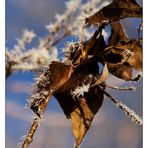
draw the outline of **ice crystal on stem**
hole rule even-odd
[[[74,99],[75,97],[78,98],[81,96],[84,96],[84,94],[86,91],[87,93],[90,87],[90,84],[84,85],[86,84],[82,84],[82,86],[80,86],[76,87],[72,92],[71,90],[71,94],[73,97]]]
[[[17,45],[14,46],[14,50],[19,51],[17,50],[21,50],[25,48],[26,43],[31,43],[33,38],[37,37],[36,36],[36,34],[34,32],[27,29],[24,29],[23,32],[23,34],[21,38],[19,38],[21,39],[17,38]]]
[[[143,125],[143,121],[141,117],[134,112],[136,111],[134,111],[121,102],[119,100],[116,105],[118,106],[116,107],[119,107],[131,118],[134,123],[141,125]]]

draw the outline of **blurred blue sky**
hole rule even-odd
[[[142,148],[142,131],[141,127],[134,125],[130,120],[124,113],[114,106],[114,104],[106,99],[105,99],[102,107],[100,111],[96,116],[91,128],[86,137],[82,145],[82,148],[99,148],[97,147],[106,148]],[[65,0],[21,0],[6,0],[6,47],[12,49],[15,43],[17,38],[22,35],[22,29],[27,28],[33,30],[40,37],[46,37],[48,33],[45,27],[50,22],[54,21],[54,14],[64,12],[65,6]],[[32,112],[24,109],[26,103],[26,99],[31,92],[31,86],[33,83],[34,73],[30,72],[17,72],[9,77],[6,82],[6,148],[15,148],[18,142],[20,142],[19,138],[26,133],[30,127],[32,119],[31,116],[35,116]],[[36,134],[30,148],[48,148],[49,146],[52,148],[68,148],[72,147],[73,143],[73,139],[70,125],[70,121],[66,119],[57,101],[54,98],[50,101],[47,112],[45,116],[45,121],[41,121],[41,125]],[[133,109],[137,111],[138,114],[142,115],[142,80],[141,80],[136,84],[137,88],[135,92],[126,92],[109,91],[113,94],[118,97],[125,103]],[[123,23],[130,37],[133,38],[137,37],[137,31],[136,26],[140,23],[140,19],[130,19],[130,21],[124,20]],[[124,86],[126,84],[124,82],[112,76],[108,81],[113,84],[118,85]],[[57,46],[61,49],[65,43],[65,41],[70,39],[73,40],[73,38],[67,38]],[[126,85],[130,85],[127,82]],[[140,0],[138,1],[142,4]]]
[[[39,36],[43,36],[43,35],[47,34],[47,30],[45,29],[45,25],[54,20],[54,16],[56,12],[60,13],[64,12],[65,4],[64,6],[64,2],[67,0],[53,0],[55,1],[49,0],[41,0],[43,1],[37,0],[22,0],[24,1],[17,0],[9,1],[11,0],[6,0],[6,39],[10,42],[14,41],[15,38],[21,35],[23,27],[24,28],[33,29]]]

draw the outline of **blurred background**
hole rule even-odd
[[[142,148],[142,127],[139,126],[132,123],[128,116],[126,115],[118,108],[106,97],[100,110],[96,115],[93,121],[92,125],[85,138],[82,144],[80,148]],[[65,0],[41,0],[22,0],[24,1],[17,0],[9,1],[11,0],[6,0],[6,46],[11,50],[16,42],[16,38],[20,37],[24,28],[32,29],[39,37],[44,37],[49,36],[45,26],[51,22],[54,22],[54,17],[55,13],[63,13],[65,9]],[[31,86],[34,82],[33,78],[35,77],[34,73],[30,72],[18,72],[11,75],[6,81],[6,148],[14,148],[18,146],[17,144],[22,141],[20,138],[27,133],[31,125],[33,119],[34,113],[30,110],[24,108],[26,103],[26,99],[31,92]],[[70,120],[67,120],[57,101],[53,97],[49,103],[47,110],[43,119],[34,137],[34,141],[31,143],[30,148],[73,148],[74,139],[72,133],[71,125]],[[136,86],[136,91],[120,91],[107,89],[107,91],[118,98],[128,106],[137,112],[136,113],[142,116],[142,79],[135,83],[131,84]],[[141,19],[126,19],[122,21],[127,32],[130,38],[137,38],[137,27],[140,23]],[[110,84],[117,86],[127,86],[131,85],[130,82],[125,82],[111,75],[110,75],[107,81]],[[58,46],[59,51],[66,44],[64,39]],[[142,1],[140,0],[136,2],[142,5]],[[74,38],[67,38],[67,40],[74,40]],[[32,47],[36,42],[34,41]]]

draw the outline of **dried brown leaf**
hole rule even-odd
[[[142,47],[138,41],[133,39],[125,42],[121,42],[117,45],[119,46],[119,44],[121,48],[123,48],[128,49],[131,53],[131,55],[127,62],[128,64],[132,66],[135,70],[141,71],[142,69],[143,58],[142,55]]]
[[[105,22],[113,22],[117,21],[121,19],[128,18],[133,18],[133,17],[137,18],[141,18],[142,16],[142,8],[137,4],[135,0],[114,0],[113,2],[105,7],[104,7],[100,10],[91,16],[85,19],[86,23],[91,24],[92,24],[96,25],[101,24]]]
[[[116,47],[117,49],[120,48],[126,51],[125,52],[125,53],[129,52],[130,54],[130,56],[124,61],[126,62],[121,63],[120,62],[118,66],[116,66],[112,65],[112,61],[123,58],[124,60],[124,57],[118,58],[120,57],[114,54],[114,56],[108,55],[108,59],[110,59],[110,61],[107,60],[106,62],[108,62],[107,64],[110,72],[114,75],[118,77],[119,78],[129,81],[129,80],[133,80],[133,77],[132,72],[134,69],[140,71],[142,70],[142,48],[139,42],[138,41],[133,39],[129,40],[123,28],[121,23],[119,22],[112,22],[111,24],[112,30],[110,38],[108,42],[109,46],[110,46],[109,49],[112,46]],[[117,60],[115,63],[115,65],[117,64]]]
[[[74,54],[72,58],[73,64],[79,65],[77,64],[79,64],[86,59],[87,55],[93,50],[94,46],[96,46],[96,40],[98,40],[97,35],[98,37],[99,33],[101,34],[103,27],[104,29],[104,24],[101,25],[103,26],[101,26],[97,29],[93,35],[88,41],[84,43],[84,45],[83,54],[82,51],[80,49],[76,51],[75,56]],[[100,43],[99,45],[101,45]]]
[[[72,123],[73,132],[75,139],[75,147],[77,148],[81,143],[86,133],[90,127],[91,125],[91,123],[95,115],[99,109],[102,104],[103,96],[103,94],[101,90],[97,88],[93,89],[95,90],[90,90],[88,93],[88,98],[86,94],[86,97],[79,98],[79,102],[77,107],[75,109],[70,115]]]
[[[55,61],[53,61],[49,66],[49,67],[39,79],[41,79],[37,82],[36,87],[34,93],[30,98],[31,98],[30,108],[40,117],[41,117],[47,105],[47,101],[49,100],[49,96],[54,93],[54,91],[60,88],[70,77],[73,71],[73,69],[71,65],[66,65],[63,63]]]
[[[107,51],[108,52],[104,55],[104,59],[107,65],[109,70],[111,73],[119,78],[123,79],[127,81],[134,79],[132,73],[133,69],[140,71],[142,70],[142,48],[140,44],[137,40],[130,40],[128,41],[123,41],[118,43],[116,47],[110,47],[106,49]],[[123,52],[120,53],[120,49],[122,51],[123,49]]]
[[[112,73],[112,74],[121,79],[128,81],[132,80],[132,76],[133,66],[132,68],[129,64],[128,66],[128,63],[125,63],[123,64],[117,68],[116,68],[110,72]]]
[[[64,65],[66,64],[59,62],[55,61],[53,62],[52,62],[49,68],[50,72],[50,80],[49,80],[50,82],[48,88],[51,89],[56,90],[60,88],[70,77],[73,71],[72,65]]]
[[[105,61],[110,71],[115,68],[119,67],[120,66],[128,60],[130,56],[130,53],[127,53],[127,49],[125,49],[120,47],[110,46],[111,47],[107,47],[104,51],[103,54],[103,58]]]
[[[102,103],[103,98],[103,94],[102,92],[97,86],[89,89],[88,92],[84,92],[84,96],[80,95],[79,97],[74,97],[71,92],[77,87],[82,85],[82,84],[86,85],[90,85],[94,83],[94,79],[98,74],[98,68],[99,70],[98,64],[95,57],[94,59],[91,59],[85,63],[81,64],[74,72],[71,76],[71,78],[58,90],[54,93],[54,95],[60,104],[67,118],[71,118],[73,131],[76,143],[75,147],[78,147],[82,141],[86,133],[90,126],[92,121],[95,114],[99,109]]]
[[[111,27],[111,33],[110,37],[108,41],[108,46],[116,46],[120,41],[124,41],[128,40],[128,37],[120,21],[116,22],[114,22],[110,23]]]
[[[89,50],[88,55],[94,55],[99,56],[102,51],[104,51],[104,50],[106,47],[106,45],[103,35],[98,35],[100,36],[96,39],[94,44],[90,51]]]

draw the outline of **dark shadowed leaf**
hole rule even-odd
[[[85,63],[81,64],[74,72],[71,76],[71,78],[58,90],[54,93],[54,95],[60,104],[67,118],[71,118],[73,130],[73,132],[75,139],[76,143],[75,147],[76,147],[82,142],[83,138],[85,135],[90,126],[92,121],[95,114],[99,109],[102,103],[103,98],[103,94],[101,90],[96,86],[97,87],[90,88],[89,87],[95,80],[94,77],[97,77],[99,73],[98,71],[99,69],[97,60],[93,58],[91,59]],[[82,95],[75,96],[72,92],[79,87],[88,86],[88,91],[89,92],[84,92],[84,93],[83,97]]]
[[[94,55],[99,56],[102,51],[104,51],[104,50],[106,47],[106,45],[103,35],[98,35],[100,36],[96,39],[94,44],[90,51],[89,50],[88,55]]]
[[[137,4],[135,0],[114,0],[113,2],[105,7],[104,7],[93,15],[85,19],[86,23],[91,24],[98,25],[99,23],[99,25],[105,22],[113,22],[117,21],[121,19],[128,18],[141,18],[142,16],[142,8]]]
[[[70,117],[71,117],[73,132],[75,139],[75,148],[77,148],[81,143],[86,133],[90,127],[90,126],[95,114],[96,114],[102,104],[103,96],[103,92],[98,88],[97,88],[90,90],[86,96],[86,97],[79,98],[79,102],[77,107],[75,109],[71,114]]]
[[[99,49],[104,47],[104,43],[106,47],[106,45],[103,37],[102,34],[101,36],[102,30],[105,26],[105,24],[102,24],[95,32],[91,38],[87,41],[84,43],[84,45],[83,54],[82,51],[77,47],[78,49],[74,55],[73,54],[72,60],[73,62],[71,63],[79,65],[77,64],[79,64],[87,58],[87,55],[91,53],[91,55],[93,50],[94,51],[98,48],[99,48],[98,51]],[[92,54],[94,55],[96,55],[96,54]],[[99,38],[98,36],[99,34]]]

